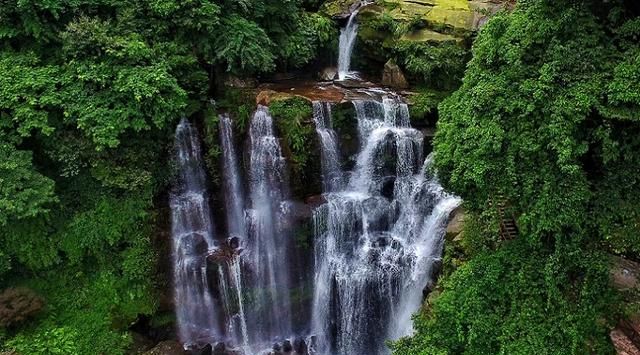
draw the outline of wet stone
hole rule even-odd
[[[293,351],[293,348],[291,342],[289,340],[285,340],[283,343],[282,349],[285,353],[289,353]]]

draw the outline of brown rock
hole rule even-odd
[[[610,332],[610,337],[618,355],[640,355],[640,350],[624,332],[621,329],[617,328]]]
[[[264,90],[260,91],[256,97],[256,103],[260,105],[268,105],[270,102],[273,96],[278,94],[278,92],[274,90],[266,89],[268,90]]]
[[[385,64],[382,77],[382,84],[390,87],[400,89],[404,89],[410,87],[401,69],[393,60],[388,60]]]
[[[148,351],[142,355],[185,355],[186,353],[182,346],[176,341],[172,340],[169,340],[158,343],[155,347]]]
[[[35,315],[40,312],[44,305],[44,300],[31,289],[24,287],[7,288],[0,293],[0,327],[7,327],[21,322]]]
[[[321,205],[326,203],[327,201],[323,195],[312,195],[314,196],[310,196],[305,199],[305,203],[311,207],[311,208],[315,208]]]
[[[621,291],[629,290],[637,288],[640,286],[638,279],[640,275],[640,264],[636,262],[617,256],[612,256],[612,264],[610,270],[611,279],[615,288]]]
[[[319,79],[323,81],[332,81],[338,77],[338,72],[336,67],[328,67],[324,69],[319,73]]]
[[[449,240],[455,239],[455,237],[459,235],[463,230],[465,214],[463,208],[458,208],[452,213],[452,217],[453,216],[447,226],[446,233]]]

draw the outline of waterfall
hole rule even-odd
[[[352,12],[345,27],[340,30],[339,43],[338,72],[338,79],[341,80],[348,78],[350,71],[351,54],[354,47],[357,35],[358,24],[355,19],[359,11],[360,7],[353,12]]]
[[[176,130],[175,137],[176,160],[178,171],[178,179],[170,198],[172,230],[172,252],[174,287],[174,297],[179,337],[186,347],[211,343],[221,335],[214,300],[208,286],[208,279],[206,270],[208,254],[214,250],[214,231],[207,196],[204,170],[202,166],[200,145],[196,130],[186,119],[182,119]]]
[[[340,153],[338,147],[337,136],[332,126],[331,107],[329,103],[313,101],[313,118],[315,123],[316,129],[320,144],[321,152],[321,162],[323,189],[325,192],[337,190],[341,185],[343,177],[340,165]]]
[[[231,119],[226,114],[220,116],[220,136],[223,160],[223,183],[225,195],[227,224],[227,230],[230,240],[229,244],[239,247],[246,243],[247,235],[244,208],[244,196],[237,155],[234,145]],[[244,348],[248,350],[249,342],[248,329],[246,321],[242,283],[243,281],[240,255],[234,255],[225,261],[224,265],[219,267],[220,275],[220,288],[224,298],[226,318],[228,323],[227,330],[237,344],[242,344]],[[229,304],[232,300],[236,301],[233,307]],[[229,294],[231,289],[233,293],[233,297]]]
[[[233,141],[232,124],[229,116],[225,114],[220,116],[220,136],[222,149],[223,165],[223,173],[224,179],[223,183],[227,210],[227,227],[229,235],[244,238],[246,237],[246,229],[244,213],[244,195],[237,156]]]
[[[396,99],[386,98],[382,103],[371,101],[357,101],[353,103],[357,114],[359,137],[361,142],[356,164],[347,185],[335,190],[324,190],[327,203],[314,210],[315,246],[315,285],[312,318],[312,332],[318,336],[317,352],[321,354],[389,354],[384,342],[412,333],[411,316],[420,306],[423,288],[431,282],[431,270],[440,258],[445,227],[450,213],[461,203],[460,199],[443,191],[435,177],[427,173],[431,160],[422,158],[422,133],[410,127],[407,106]],[[322,144],[322,150],[328,149],[329,145]],[[337,152],[325,154],[339,156]]]
[[[250,329],[249,336],[258,341],[269,341],[275,337],[286,337],[292,332],[289,292],[289,274],[288,261],[289,239],[284,230],[288,194],[286,182],[285,159],[283,158],[278,138],[274,136],[273,121],[267,108],[259,105],[253,117],[249,128],[250,144],[249,185],[249,237],[247,251],[250,255],[250,267],[253,273],[251,283],[253,290],[253,299],[252,312],[247,312]]]
[[[351,171],[343,168],[338,136],[332,125],[332,105],[313,101],[313,114],[320,150],[324,203],[314,209],[312,214],[314,246],[306,252],[293,244],[294,234],[300,215],[308,217],[311,209],[289,200],[288,181],[285,160],[268,107],[258,106],[249,125],[248,163],[241,165],[233,136],[233,125],[228,115],[220,115],[222,183],[227,227],[225,237],[215,237],[197,131],[185,118],[177,127],[175,138],[178,177],[171,195],[175,303],[179,336],[187,348],[224,341],[246,354],[267,354],[272,344],[300,343],[301,335],[309,334],[310,353],[318,355],[389,354],[385,341],[408,335],[413,332],[411,317],[420,307],[425,287],[432,287],[434,271],[439,266],[445,229],[450,214],[462,201],[444,191],[431,171],[432,157],[423,158],[423,134],[411,127],[408,106],[395,97],[386,97],[380,101],[354,101],[360,145]],[[294,290],[304,290],[306,271],[314,273],[310,320],[293,312],[304,312],[308,304],[291,295]],[[295,260],[313,255],[313,269],[299,269]]]

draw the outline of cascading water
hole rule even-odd
[[[244,196],[239,166],[233,140],[232,122],[228,115],[220,115],[220,137],[223,155],[223,183],[225,194],[227,225],[227,230],[230,240],[229,244],[238,247],[246,243],[247,233],[244,212]],[[233,254],[219,268],[220,287],[224,303],[227,322],[227,331],[232,337],[236,344],[242,344],[246,350],[249,346],[248,329],[246,319],[242,284],[243,280],[240,254]],[[229,294],[231,289],[233,297]],[[236,301],[231,305],[232,300]]]
[[[212,295],[208,286],[207,267],[207,255],[214,250],[214,238],[213,225],[207,195],[204,171],[202,167],[200,145],[196,130],[186,119],[182,119],[175,132],[176,161],[178,169],[178,179],[170,199],[172,215],[172,249],[174,288],[174,297],[179,337],[186,347],[195,346],[213,342],[220,337],[221,331],[217,322],[218,317]]]
[[[411,333],[412,329],[410,316],[419,308],[423,289],[430,281],[431,269],[440,257],[444,231],[449,215],[460,203],[460,199],[444,192],[434,177],[426,173],[430,163],[429,157],[422,166],[422,133],[409,127],[408,109],[406,105],[388,97],[381,103],[370,101],[355,102],[361,148],[356,165],[347,185],[337,190],[326,190],[324,194],[327,203],[314,210],[315,242],[315,285],[312,322],[312,331],[318,338],[316,351],[321,354],[385,354],[389,352],[383,342]],[[338,146],[322,143],[322,156],[340,156],[335,152],[326,151]],[[319,129],[321,143],[323,132]]]
[[[240,172],[239,165],[237,161],[237,153],[234,146],[233,138],[232,123],[230,117],[226,114],[220,116],[220,133],[223,161],[223,169],[225,198],[226,204],[227,228],[229,236],[235,236],[241,238],[246,238],[246,226],[244,214],[244,194]]]
[[[325,192],[333,191],[339,188],[343,182],[342,172],[340,166],[340,154],[338,146],[337,137],[336,133],[333,129],[331,115],[331,104],[315,101],[313,103],[313,117],[321,147],[321,162],[323,186]]]
[[[294,339],[294,344],[306,346],[293,332],[311,333],[309,354],[326,355],[388,354],[384,341],[412,334],[411,315],[421,307],[424,286],[432,287],[432,276],[441,256],[444,231],[449,215],[460,203],[460,199],[445,192],[429,172],[431,157],[423,161],[423,134],[410,127],[408,106],[392,96],[381,101],[354,101],[353,105],[356,113],[360,145],[352,172],[342,168],[338,137],[332,126],[332,105],[313,101],[313,115],[320,149],[324,203],[313,210],[314,242],[313,255],[313,295],[311,325],[302,317],[292,318],[292,306],[300,313],[309,305],[289,295],[310,286],[305,275],[311,269],[298,267],[294,259],[292,238],[301,204],[289,201],[285,161],[279,141],[274,132],[274,122],[266,107],[258,106],[249,127],[249,160],[244,174],[234,144],[231,119],[226,115],[220,116],[220,134],[227,237],[215,239],[197,131],[185,118],[179,123],[175,139],[179,178],[171,196],[175,299],[179,336],[187,348],[223,341],[241,348],[245,355],[279,353],[266,350],[273,343],[292,346],[286,339]],[[244,190],[243,175],[247,178],[247,195]]]
[[[357,34],[358,25],[356,18],[361,6],[353,12],[351,14],[345,27],[340,30],[339,43],[338,70],[338,79],[343,80],[349,77],[350,71],[351,54],[355,45]]]
[[[272,117],[266,107],[259,105],[249,127],[250,139],[249,190],[250,209],[247,211],[249,219],[249,237],[247,250],[252,273],[251,283],[253,287],[252,302],[252,311],[247,313],[247,322],[249,326],[249,337],[256,342],[268,342],[277,337],[285,337],[290,335],[292,330],[291,317],[291,306],[289,296],[289,272],[288,261],[289,239],[284,231],[288,190],[286,183],[285,159],[282,154],[278,139],[274,134]]]

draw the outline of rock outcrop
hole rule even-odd
[[[446,229],[446,241],[452,241],[459,237],[463,230],[464,225],[465,213],[462,208],[457,208],[452,214],[449,222]]]
[[[385,64],[382,76],[382,84],[389,87],[397,89],[405,89],[409,87],[409,85],[401,69],[393,60],[389,60]]]
[[[620,355],[640,355],[640,350],[634,343],[625,333],[622,329],[616,328],[609,334],[617,354]]]
[[[186,353],[182,346],[176,341],[170,340],[169,341],[165,341],[158,343],[155,347],[148,351],[142,355],[185,355]]]
[[[332,81],[338,78],[338,72],[336,67],[327,67],[322,70],[319,74],[319,79],[322,81]]]
[[[390,46],[389,34],[382,33],[378,28],[383,16],[400,23],[410,23],[415,24],[422,23],[403,35],[399,40],[417,42],[432,42],[461,41],[469,33],[478,29],[487,21],[488,17],[505,8],[513,7],[513,1],[505,0],[388,0],[381,3],[379,2],[369,4],[362,8],[357,18],[362,24],[359,35],[364,40],[377,40]],[[331,0],[324,3],[320,11],[330,17],[340,19],[347,17],[361,2],[357,0]]]

